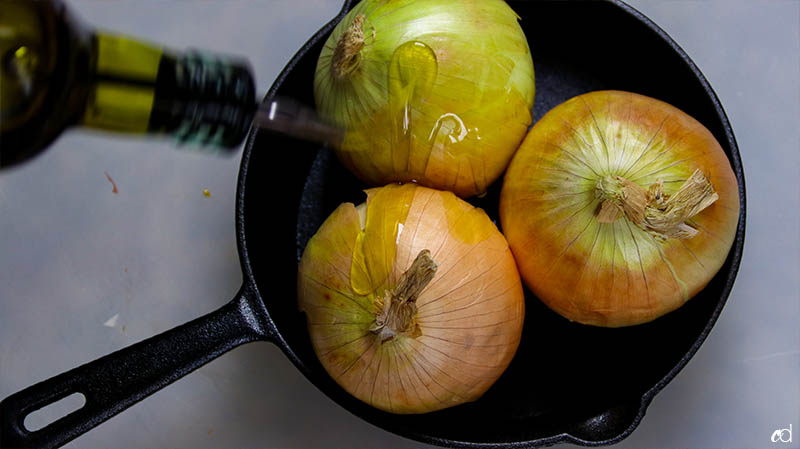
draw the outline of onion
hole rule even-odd
[[[452,191],[462,197],[480,194],[502,174],[530,124],[534,92],[534,71],[527,40],[512,9],[502,0],[376,0],[363,0],[354,7],[335,28],[320,54],[314,80],[314,92],[318,110],[322,117],[346,129],[344,141],[336,150],[339,158],[358,178],[372,186],[411,181],[434,188]]]
[[[458,198],[454,194],[405,183],[367,190],[367,202],[358,207],[344,202],[326,220],[306,246],[299,266],[298,301],[307,318],[313,348],[325,369],[348,393],[380,409],[395,413],[425,413],[477,399],[495,382],[514,356],[520,340],[524,311],[522,283],[505,239],[483,211]]]
[[[631,93],[615,91],[599,91],[578,96],[552,109],[531,129],[508,168],[501,193],[500,214],[502,227],[517,261],[524,283],[548,306],[570,320],[598,326],[618,327],[648,322],[680,307],[707,284],[724,263],[735,236],[739,211],[737,180],[719,143],[703,125],[676,108],[658,100]]]

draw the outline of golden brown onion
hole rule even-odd
[[[676,309],[698,293],[718,271],[725,260],[735,236],[739,211],[737,180],[720,145],[701,123],[669,104],[637,94],[615,91],[599,91],[575,97],[551,110],[532,128],[508,168],[501,195],[500,214],[503,231],[515,256],[525,284],[548,306],[570,320],[593,325],[613,327],[645,323]]]
[[[504,238],[485,213],[452,194],[406,183],[368,190],[367,202],[358,207],[346,202],[335,210],[310,240],[300,261],[298,297],[300,309],[306,312],[312,345],[324,368],[348,393],[378,408],[395,413],[423,413],[478,399],[496,380],[514,357],[520,338],[524,313],[522,285],[511,253]]]

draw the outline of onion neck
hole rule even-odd
[[[341,80],[346,78],[357,69],[360,63],[360,52],[365,44],[365,39],[363,25],[366,18],[365,14],[358,14],[344,32],[337,43],[333,56],[331,70],[333,75],[336,80]],[[375,33],[373,28],[373,35]]]
[[[694,237],[699,231],[686,222],[719,199],[718,195],[710,182],[700,170],[696,170],[673,195],[669,195],[663,192],[663,184],[658,182],[649,186],[647,190],[635,183],[620,176],[606,176],[597,181],[595,195],[602,201],[596,215],[599,223],[611,223],[624,216],[630,221],[662,241],[672,238],[687,239]]]
[[[385,342],[399,335],[415,338],[422,334],[416,319],[417,312],[416,299],[433,278],[438,266],[432,258],[429,250],[425,249],[420,252],[410,267],[401,277],[397,285],[392,292],[387,292],[380,304],[380,311],[376,317],[375,323],[370,330],[381,337],[381,342]]]

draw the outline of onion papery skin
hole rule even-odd
[[[739,213],[738,185],[726,155],[712,134],[700,123],[682,111],[662,101],[629,92],[597,91],[575,97],[549,111],[529,132],[505,174],[500,203],[501,226],[517,261],[524,283],[550,308],[570,320],[595,326],[616,327],[634,325],[651,321],[678,308],[704,288],[724,263],[735,236]],[[719,199],[686,222],[699,232],[693,238],[661,240],[624,216],[610,223],[600,223],[597,219],[602,200],[596,197],[599,178],[620,176],[645,188],[661,180],[665,194],[673,194],[696,170],[702,172],[715,189]]]
[[[341,162],[361,180],[371,186],[381,186],[393,182],[413,182],[433,188],[452,191],[463,198],[484,193],[490,184],[500,177],[532,122],[531,113],[535,91],[533,62],[527,40],[512,9],[503,0],[364,0],[356,5],[335,28],[321,52],[315,74],[314,91],[317,108],[321,116],[346,130],[344,140],[335,150]],[[363,14],[364,46],[359,50],[355,68],[341,80],[333,72],[337,44],[356,18]],[[398,48],[407,43],[420,44],[403,57]],[[434,54],[430,59],[424,55],[425,46]]]
[[[329,375],[351,395],[379,409],[398,414],[423,413],[442,409],[477,399],[494,383],[511,361],[519,344],[524,316],[523,287],[512,255],[505,239],[483,210],[474,207],[450,193],[406,183],[367,190],[366,206],[343,203],[326,220],[305,248],[299,267],[298,298],[300,309],[306,313],[311,341],[316,354]],[[382,309],[381,302],[396,285],[417,255],[426,248],[438,266],[433,278],[416,299],[417,335],[397,335],[385,341],[372,330]]]

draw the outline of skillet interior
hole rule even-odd
[[[744,226],[744,181],[735,140],[715,95],[691,61],[665,34],[637,12],[617,1],[508,1],[519,16],[532,50],[536,77],[535,121],[551,108],[574,95],[598,89],[622,89],[654,97],[678,107],[708,127],[726,151],[740,182],[741,213],[737,238],[725,264],[709,285],[682,308],[649,324],[620,329],[600,329],[572,323],[554,314],[526,290],[526,318],[522,341],[515,359],[500,379],[479,401],[426,415],[399,416],[378,411],[350,397],[329,378],[312,351],[303,316],[296,307],[296,263],[308,239],[332,210],[343,201],[363,202],[362,185],[340,165],[331,151],[313,144],[257,132],[251,135],[245,152],[240,183],[238,222],[245,274],[252,278],[281,337],[278,343],[300,370],[319,388],[345,408],[372,423],[404,436],[444,446],[469,446],[475,444],[521,443],[525,446],[551,444],[563,439],[581,444],[609,444],[624,438],[636,427],[651,399],[688,361],[705,338],[729,295],[741,256]],[[332,27],[330,23],[298,53],[268,94],[287,95],[313,107],[313,74],[319,52]],[[500,184],[498,180],[486,197],[471,201],[482,208],[497,222],[497,207]]]

